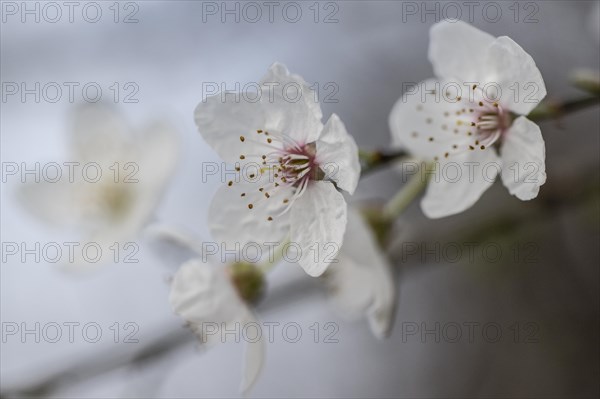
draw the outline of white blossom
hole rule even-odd
[[[426,194],[420,204],[427,217],[438,218],[458,213],[471,207],[493,183],[496,176],[500,171],[502,181],[511,194],[522,200],[529,200],[535,198],[546,179],[545,166],[545,144],[538,126],[525,117],[546,96],[546,89],[540,72],[531,56],[512,40],[505,36],[496,38],[465,23],[444,21],[432,26],[430,33],[429,57],[437,78],[421,82],[417,93],[409,90],[394,106],[389,120],[393,138],[393,144],[426,161],[437,161],[438,172],[451,161],[458,165],[460,174],[454,174],[451,179],[442,177],[430,180]]]
[[[68,139],[70,146],[69,156],[65,163],[71,165],[72,171],[66,170],[58,181],[43,180],[26,184],[18,192],[22,204],[31,213],[40,219],[64,230],[75,230],[84,243],[93,242],[101,247],[104,260],[111,259],[113,255],[109,248],[115,241],[120,243],[133,239],[152,216],[176,164],[178,144],[174,129],[164,123],[152,123],[138,132],[130,128],[115,110],[104,104],[83,105],[74,113]],[[82,251],[74,251],[76,258],[73,262],[63,265],[73,269],[81,269],[92,265],[80,256]]]
[[[321,121],[322,113],[314,92],[300,76],[292,74],[282,64],[274,64],[260,83],[260,91],[251,95],[237,96],[230,93],[208,97],[195,109],[195,120],[201,135],[225,161],[235,165],[238,174],[217,191],[209,210],[209,223],[213,237],[233,248],[236,244],[280,242],[288,239],[301,249],[300,265],[311,276],[320,276],[328,266],[330,257],[314,257],[316,244],[322,252],[325,245],[341,246],[346,226],[346,202],[339,188],[353,195],[360,173],[357,146],[337,115],[333,114],[324,126]],[[301,97],[288,95],[290,87],[294,87]]]
[[[389,334],[393,323],[396,297],[396,287],[392,270],[387,258],[378,244],[371,230],[358,210],[351,206],[348,210],[348,226],[341,250],[337,257],[339,262],[332,264],[324,275],[329,289],[329,297],[334,306],[343,314],[351,318],[366,317],[369,323],[371,330],[376,337],[383,338]]]

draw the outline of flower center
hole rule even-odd
[[[292,205],[306,190],[310,181],[322,179],[324,175],[316,158],[316,143],[299,143],[287,135],[259,129],[252,137],[240,136],[240,142],[245,143],[252,143],[253,148],[265,148],[263,154],[241,154],[239,158],[247,165],[254,160],[259,166],[255,173],[246,173],[244,177],[248,178],[259,187],[257,189],[261,194],[259,201],[280,201],[284,208],[278,215],[282,215],[290,209]],[[248,197],[250,201],[246,204],[249,210],[255,209],[258,200],[251,200],[250,193],[242,192],[240,197]],[[269,215],[266,221],[272,221],[275,215]],[[241,172],[241,167],[236,167],[236,172]],[[234,181],[229,181],[227,185],[232,186]]]
[[[133,195],[129,187],[124,183],[116,183],[107,178],[95,183],[83,183],[81,194],[81,200],[84,205],[84,217],[88,222],[109,223],[114,223],[121,220],[130,210],[133,202]]]
[[[510,114],[504,110],[500,104],[487,97],[483,91],[474,85],[468,98],[457,96],[451,104],[445,103],[443,117],[433,117],[439,114],[439,104],[425,104],[417,106],[417,112],[423,111],[428,107],[430,112],[425,111],[430,116],[425,118],[427,129],[435,129],[441,134],[424,136],[419,132],[412,132],[413,139],[427,140],[443,151],[433,156],[433,161],[470,151],[485,150],[493,146],[507,129],[510,125]],[[447,92],[446,99],[451,95]]]

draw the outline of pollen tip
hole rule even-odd
[[[251,209],[253,209],[253,204],[248,204],[248,208]]]
[[[245,141],[245,137],[244,136],[240,136],[240,141],[243,142]]]

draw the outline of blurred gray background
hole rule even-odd
[[[441,220],[426,220],[415,202],[397,226],[416,243],[499,242],[508,253],[513,245],[533,243],[538,250],[531,259],[505,257],[501,262],[470,261],[448,262],[414,255],[396,261],[400,274],[396,330],[386,342],[373,339],[365,321],[345,322],[327,304],[320,284],[304,275],[299,267],[281,266],[270,276],[269,294],[258,310],[262,321],[297,322],[307,331],[314,322],[336,321],[339,325],[338,344],[313,343],[309,337],[294,345],[280,340],[268,346],[262,375],[249,397],[597,397],[599,393],[598,329],[599,201],[599,111],[597,107],[541,124],[547,147],[547,182],[537,200],[523,204],[497,183],[469,212]],[[263,16],[257,22],[205,14],[208,1],[141,1],[119,4],[119,23],[114,23],[113,2],[98,2],[104,14],[97,24],[85,21],[77,7],[72,24],[65,14],[57,24],[7,14],[2,1],[1,82],[98,82],[106,93],[113,82],[136,82],[139,102],[115,104],[136,127],[151,117],[164,116],[177,126],[183,143],[178,168],[156,215],[156,220],[172,223],[207,238],[206,211],[213,192],[220,186],[218,179],[201,182],[201,162],[220,160],[195,131],[193,109],[203,96],[203,82],[225,82],[228,88],[259,80],[273,61],[282,62],[309,82],[334,83],[339,90],[332,96],[339,102],[321,104],[326,118],[336,112],[363,149],[385,148],[389,142],[387,117],[405,82],[415,82],[433,76],[427,53],[429,27],[441,16],[455,17],[455,12],[439,1],[439,14],[409,14],[406,1],[297,2],[303,14],[295,24],[284,20],[282,10],[286,3],[281,1],[271,23],[260,0]],[[106,329],[115,322],[139,324],[139,344],[113,344],[108,338],[95,345],[84,342],[39,343],[10,339],[1,345],[2,394],[25,392],[56,397],[237,397],[242,355],[241,345],[221,345],[203,353],[167,305],[168,280],[179,264],[159,258],[149,243],[141,240],[140,263],[109,265],[86,277],[68,275],[49,264],[5,262],[1,270],[1,322],[98,322]],[[467,8],[458,1],[464,19],[495,36],[508,35],[533,56],[545,79],[550,98],[563,99],[584,95],[569,85],[567,77],[574,68],[599,69],[598,6],[590,1],[499,2],[490,9],[486,2],[478,2],[470,22]],[[56,103],[21,101],[16,97],[1,102],[1,162],[63,161],[67,156],[66,117],[73,106],[66,98]],[[1,225],[2,242],[66,241],[65,233],[42,224],[21,208],[14,197],[19,184],[2,184]],[[493,344],[477,333],[473,342],[424,339],[402,333],[409,322],[432,327],[437,323],[499,323],[504,336]],[[372,201],[390,197],[403,181],[394,171],[381,171],[363,178],[356,199]],[[129,366],[130,358],[159,339],[169,350]],[[514,341],[511,326],[536,325],[535,342]],[[121,23],[133,9],[138,23]],[[217,7],[235,7],[235,2],[215,3]],[[323,22],[334,11],[335,24]],[[498,7],[503,15],[493,22]],[[434,11],[436,2],[426,2]]]

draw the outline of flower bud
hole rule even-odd
[[[585,69],[577,69],[571,72],[570,77],[571,82],[577,87],[592,94],[596,95],[600,95],[600,74],[597,70],[589,69]]]
[[[263,272],[254,264],[243,262],[239,262],[230,265],[228,270],[230,278],[240,297],[248,304],[255,304],[262,298],[266,285]]]

